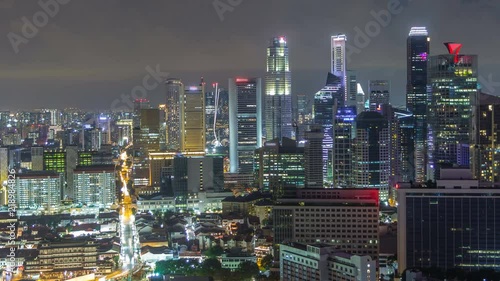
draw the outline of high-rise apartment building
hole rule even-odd
[[[230,173],[252,174],[254,165],[254,151],[262,146],[262,127],[263,123],[262,116],[263,102],[261,78],[235,78],[229,80],[229,121],[230,169]]]
[[[430,124],[431,134],[429,138],[429,149],[431,170],[435,171],[434,175],[439,175],[439,170],[441,166],[455,165],[469,167],[469,147],[471,139],[472,119],[472,107],[478,104],[478,55],[458,55],[462,44],[454,43],[445,43],[449,51],[446,55],[431,56],[428,63],[428,81],[431,100],[429,106],[428,123]]]
[[[181,127],[180,129],[181,121],[180,119],[181,115],[181,97],[184,93],[184,86],[180,79],[167,79],[165,83],[166,91],[166,139],[167,149],[170,150],[176,151],[180,150],[181,144]]]
[[[380,111],[381,105],[390,103],[390,81],[386,80],[369,80],[369,93],[370,111]]]
[[[279,199],[273,208],[272,215],[274,226],[274,242],[280,244],[287,242],[312,243],[327,243],[336,246],[339,250],[358,255],[368,255],[373,259],[378,259],[379,239],[378,225],[379,219],[379,205],[378,190],[374,189],[297,189],[297,198],[287,198]]]
[[[352,173],[353,171],[352,163],[353,155],[353,143],[355,132],[355,122],[357,114],[355,106],[351,106],[347,107],[338,107],[335,115],[334,124],[334,132],[333,167],[333,186],[336,188],[345,188],[352,187],[353,181]]]
[[[56,172],[47,172],[44,171],[40,172],[28,172],[16,175],[15,191],[17,208],[22,209],[42,210],[48,213],[54,213],[59,209],[61,202],[61,192],[63,184],[63,175]]]
[[[289,138],[293,138],[292,112],[291,76],[289,61],[289,55],[286,37],[275,37],[267,49],[267,68],[265,82],[265,118],[266,140],[269,141],[277,138],[280,140],[284,137]]]
[[[397,192],[398,200],[398,231],[397,235],[398,251],[398,266],[400,272],[408,268],[420,268],[437,267],[444,270],[457,267],[468,271],[489,267],[496,268],[500,257],[500,244],[499,240],[500,224],[497,223],[500,219],[496,206],[500,201],[500,190],[498,186],[493,189],[491,184],[484,186],[477,180],[473,180],[470,171],[466,169],[440,169],[440,177],[437,181],[437,188],[414,188],[400,186]]]
[[[380,113],[370,111],[359,114],[356,121],[356,134],[354,139],[353,160],[353,186],[357,188],[377,188],[380,192],[380,200],[385,202],[388,198],[388,191],[390,172],[390,132],[388,122]]]
[[[181,151],[190,152],[204,152],[206,143],[205,142],[205,85],[203,81],[197,86],[186,86],[182,95],[181,99],[180,122]]]
[[[415,170],[414,174],[416,182],[423,182],[426,180],[428,160],[427,153],[427,124],[428,102],[427,86],[428,60],[430,49],[430,38],[428,32],[425,27],[412,27],[407,40],[407,80],[406,103],[406,107],[414,115],[414,123],[413,127],[414,131],[414,146],[413,163],[410,163],[410,166],[414,166]]]
[[[43,162],[44,147],[40,146],[39,147],[35,146],[31,147],[31,170],[36,171],[43,171],[44,169],[44,160]]]
[[[82,204],[98,206],[102,208],[108,208],[116,202],[117,196],[115,169],[115,165],[100,165],[102,166],[94,165],[96,166],[78,167],[74,170],[74,175],[73,179],[74,185],[74,192],[75,194],[74,201]]]

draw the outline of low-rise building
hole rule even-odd
[[[252,254],[239,253],[237,254],[223,254],[221,258],[221,262],[222,268],[227,269],[231,269],[229,270],[234,271],[239,268],[240,263],[247,261],[253,262],[255,263],[257,262],[257,258],[256,256]]]

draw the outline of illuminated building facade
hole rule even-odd
[[[63,176],[56,172],[28,172],[16,175],[15,191],[17,207],[21,209],[43,210],[49,213],[57,211],[60,206],[61,200],[61,192],[63,185]]]
[[[428,58],[430,50],[430,38],[425,27],[412,27],[407,40],[407,82],[406,103],[407,109],[414,115],[414,123],[413,127],[414,131],[414,151],[412,163],[409,164],[415,168],[414,174],[416,182],[424,182],[426,179],[426,173],[428,161],[427,152],[427,123],[428,103],[427,86]]]
[[[398,192],[398,231],[397,235],[398,243],[398,264],[400,273],[407,268],[417,267],[421,268],[436,267],[441,268],[444,272],[448,269],[457,267],[466,270],[475,270],[486,268],[498,269],[500,257],[499,225],[500,216],[495,206],[500,203],[500,189],[491,187],[486,188],[482,187],[478,180],[467,179],[470,173],[468,169],[457,169],[453,177],[447,176],[442,180],[437,180],[437,189],[424,189],[399,186]],[[442,176],[445,169],[441,169]]]
[[[474,107],[474,117],[473,121],[475,125],[472,132],[473,144],[471,151],[471,168],[474,178],[486,182],[496,183],[500,182],[500,97],[487,94],[481,92],[479,99],[479,104]]]
[[[229,140],[230,148],[230,173],[252,174],[254,165],[254,156],[255,150],[262,146],[262,126],[263,122],[262,117],[263,100],[262,91],[261,78],[255,78],[249,79],[243,78],[237,78],[233,79],[229,79],[229,102],[230,126],[229,130],[230,136]]]
[[[184,86],[180,79],[171,78],[173,79],[167,79],[165,83],[166,91],[166,144],[168,150],[178,151],[181,146],[181,130],[180,126],[181,106],[181,96],[184,92]]]
[[[277,138],[281,140],[284,137],[289,138],[293,138],[292,114],[291,75],[289,63],[289,56],[287,42],[285,37],[274,37],[271,44],[267,49],[267,68],[265,82],[265,119],[266,139],[269,141]]]
[[[265,193],[272,192],[275,197],[283,196],[293,189],[298,188],[303,188],[305,184],[304,155],[304,148],[298,147],[295,141],[287,138],[283,138],[281,144],[277,139],[273,141],[268,141],[263,147],[258,149],[255,153],[255,177],[261,191]]]
[[[181,151],[186,152],[204,152],[206,143],[205,142],[205,85],[203,82],[198,86],[189,86],[185,88],[181,98],[180,125]]]
[[[322,126],[324,135],[323,142],[323,175],[325,184],[331,185],[332,181],[332,164],[333,138],[333,130],[334,112],[336,112],[336,108],[344,106],[345,102],[344,97],[344,88],[342,78],[331,73],[328,73],[326,86],[316,93],[314,97],[314,123]]]
[[[386,80],[369,80],[369,93],[370,111],[379,111],[382,104],[390,104],[390,81]]]
[[[322,169],[323,167],[322,163],[323,155],[323,127],[320,125],[310,125],[308,130],[305,133],[304,157],[305,163],[304,162],[305,176],[305,188],[323,188],[323,173]]]
[[[357,114],[355,105],[350,107],[341,107],[337,109],[334,122],[334,138],[333,161],[333,186],[336,188],[345,188],[352,187],[353,182],[352,173],[353,142],[354,138],[355,122]]]
[[[368,255],[373,259],[378,259],[379,249],[379,233],[378,229],[379,211],[378,189],[326,189],[297,189],[297,198],[285,198],[279,199],[273,208],[272,215],[274,226],[274,242],[280,244],[287,242],[312,243],[327,243],[337,247],[341,251],[345,251],[357,255]]]
[[[469,146],[471,138],[472,120],[472,106],[477,105],[478,93],[478,57],[474,55],[458,55],[462,44],[452,43],[446,43],[450,54],[429,57],[428,79],[431,102],[429,106],[428,122],[431,130],[431,141],[429,150],[431,168],[435,175],[439,175],[439,168],[443,166],[456,165],[469,168]]]
[[[390,172],[390,132],[387,119],[377,112],[364,112],[358,115],[356,122],[356,134],[354,139],[353,160],[353,186],[356,188],[377,188],[380,192],[379,196],[381,201],[386,201],[388,198],[388,191]]]
[[[116,202],[117,195],[115,171],[115,165],[97,166],[81,167],[77,167],[74,171],[74,176],[73,176],[75,195],[74,201],[82,204],[98,206],[104,208],[109,208],[112,204]]]

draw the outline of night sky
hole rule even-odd
[[[159,65],[161,71],[170,73],[170,77],[180,78],[187,84],[198,83],[201,76],[208,82],[218,81],[227,86],[227,78],[233,76],[253,76],[264,77],[266,49],[272,36],[287,35],[290,54],[293,93],[313,94],[323,86],[330,63],[330,36],[345,32],[352,45],[356,27],[362,29],[375,18],[370,13],[387,9],[387,0],[215,0],[223,4],[237,4],[219,17],[212,0],[63,0],[69,3],[59,5],[59,11],[32,37],[20,43],[16,54],[9,39],[10,31],[22,37],[23,16],[32,22],[34,15],[43,11],[37,1],[0,0],[0,65],[0,109],[15,109],[78,107],[92,109],[106,109],[123,93],[129,94],[134,86],[141,85],[148,65],[154,68]],[[479,54],[480,74],[487,79],[490,74],[493,81],[500,81],[500,0],[409,0],[402,0],[402,13],[393,16],[386,28],[382,27],[378,35],[371,37],[368,45],[351,57],[348,68],[356,70],[365,90],[368,79],[388,79],[392,81],[391,102],[396,105],[404,104],[406,77],[406,39],[411,26],[426,26],[431,34],[431,54],[446,53],[443,42],[452,41],[463,43],[462,54]],[[148,98],[154,103],[164,102],[164,91],[161,85],[148,92]],[[494,84],[488,88],[500,96],[500,85]]]

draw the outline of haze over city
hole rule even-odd
[[[324,85],[330,61],[329,36],[341,33],[347,34],[351,45],[356,35],[355,26],[364,31],[366,24],[375,19],[372,14],[387,9],[387,1],[323,1],[273,0],[233,1],[239,4],[219,17],[214,2],[195,0],[173,1],[69,1],[26,43],[21,43],[17,55],[7,37],[9,31],[22,35],[23,16],[32,21],[33,15],[42,8],[34,1],[5,0],[0,7],[1,20],[0,33],[5,35],[0,42],[0,60],[3,67],[0,76],[1,109],[30,109],[42,107],[76,107],[94,109],[107,109],[112,101],[139,84],[146,73],[145,67],[159,65],[162,71],[170,73],[171,77],[180,77],[187,83],[196,83],[202,75],[208,83],[217,81],[226,87],[227,78],[235,76],[263,76],[265,72],[265,50],[273,36],[287,36],[290,53],[290,64],[293,80],[291,93],[312,95]],[[500,81],[499,59],[496,55],[500,38],[493,36],[500,25],[498,14],[499,2],[492,0],[450,0],[444,1],[424,0],[414,1],[400,0],[404,11],[392,17],[387,27],[382,27],[378,35],[370,38],[369,45],[351,57],[348,68],[357,70],[359,80],[365,89],[369,79],[386,79],[392,82],[391,102],[396,105],[405,105],[405,42],[410,26],[427,26],[431,39],[431,54],[447,53],[441,42],[455,41],[463,43],[462,53],[479,54],[480,74],[486,78],[491,74],[494,81]],[[147,93],[153,103],[164,103],[164,87],[157,87]]]

